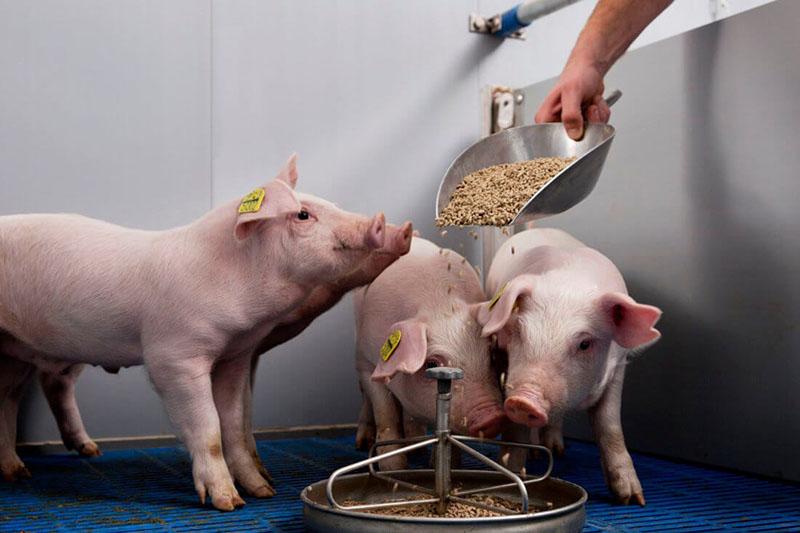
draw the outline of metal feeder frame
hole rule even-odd
[[[452,434],[449,427],[452,380],[463,379],[463,372],[460,368],[438,367],[426,370],[426,376],[437,380],[436,430],[433,437],[425,436],[407,439],[399,439],[377,442],[370,449],[369,458],[341,468],[332,473],[326,484],[326,496],[331,507],[343,511],[363,511],[385,508],[435,503],[438,514],[443,515],[446,511],[448,502],[457,502],[505,515],[524,515],[530,512],[530,499],[526,486],[548,479],[553,467],[552,452],[544,446],[487,439]],[[431,496],[426,498],[354,505],[341,505],[334,497],[334,484],[340,476],[368,466],[370,476]],[[435,485],[433,489],[392,477],[392,471],[382,472],[375,470],[374,464],[382,460],[429,446],[434,445],[434,463]],[[541,475],[536,477],[520,476],[465,444],[471,442],[536,450],[545,454],[548,460],[547,470]],[[453,447],[465,452],[510,480],[508,483],[464,490],[453,490],[451,486],[451,452]],[[520,491],[521,513],[466,498],[463,496],[515,487]],[[379,447],[407,444],[401,448],[376,455],[376,451]],[[547,508],[547,502],[536,500],[539,506]],[[477,470],[477,472],[492,472],[487,470]]]

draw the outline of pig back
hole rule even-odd
[[[515,235],[503,244],[495,255],[487,277],[486,290],[488,294],[494,294],[503,284],[520,275],[531,274],[548,278],[551,283],[567,282],[574,287],[582,285],[616,291],[625,291],[625,286],[621,275],[615,265],[605,256],[596,250],[592,249],[562,230],[546,228],[537,228],[524,231]]]
[[[0,328],[37,350],[67,358],[72,356],[92,359],[93,351],[104,357],[118,348],[127,352],[136,342],[137,334],[132,326],[137,321],[133,313],[135,302],[143,297],[141,284],[137,282],[140,258],[149,241],[148,232],[128,229],[77,215],[14,215],[0,218]],[[126,357],[124,363],[137,364]]]
[[[360,353],[368,354],[370,359],[377,358],[378,348],[385,341],[393,323],[416,317],[422,318],[440,315],[450,310],[455,298],[468,303],[477,303],[485,299],[477,274],[469,262],[452,250],[441,249],[429,241],[415,237],[409,252],[387,268],[365,289],[361,289],[356,296],[356,312],[357,338]]]

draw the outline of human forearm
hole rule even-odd
[[[601,76],[605,75],[614,63],[627,49],[644,28],[671,4],[673,0],[600,0],[592,13],[571,54],[567,64],[578,63],[586,65],[597,70]]]

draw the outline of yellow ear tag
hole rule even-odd
[[[384,362],[389,360],[392,355],[396,349],[400,342],[402,334],[401,330],[394,330],[389,336],[381,348],[380,351],[381,358]]]
[[[262,188],[257,188],[242,198],[238,211],[241,214],[258,212],[262,205],[266,191]]]
[[[494,307],[501,297],[505,289],[506,289],[507,283],[504,283],[490,301],[488,305],[488,309],[490,310]]]

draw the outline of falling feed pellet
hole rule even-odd
[[[447,230],[441,230],[440,233],[441,236],[444,237],[448,234]]]
[[[504,226],[510,223],[529,199],[557,174],[572,162],[575,158],[546,157],[515,163],[496,165],[482,169],[467,175],[454,191],[449,202],[436,219],[436,226],[458,225],[485,225]]]

